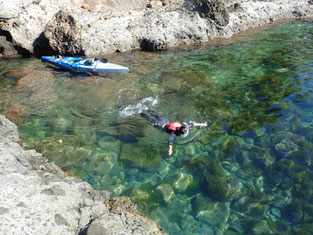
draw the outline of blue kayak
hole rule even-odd
[[[128,70],[128,68],[123,66],[111,63],[108,63],[105,59],[100,60],[95,58],[90,59],[89,57],[88,59],[77,57],[73,57],[53,56],[42,56],[42,61],[47,62],[59,67],[75,71],[94,72],[100,72],[121,73],[126,73]]]

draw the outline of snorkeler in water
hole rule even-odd
[[[207,126],[207,122],[203,123],[199,123],[191,122],[188,123],[184,122],[183,123],[177,122],[170,122],[167,118],[161,117],[160,117],[152,110],[147,108],[147,112],[153,117],[151,117],[141,111],[139,111],[139,115],[144,118],[153,126],[161,130],[166,132],[170,135],[168,139],[168,144],[169,148],[168,152],[170,156],[172,153],[174,139],[178,136],[184,137],[188,136],[189,132],[189,130],[195,127],[205,127]]]

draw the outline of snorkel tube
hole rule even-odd
[[[185,122],[182,123],[185,125],[186,129],[186,133],[180,136],[184,138],[188,136],[189,134],[189,127],[187,123]]]

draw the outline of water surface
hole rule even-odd
[[[231,40],[157,53],[135,52],[108,56],[109,61],[129,67],[130,72],[125,75],[104,74],[92,76],[88,74],[68,72],[43,63],[36,59],[0,60],[0,110],[17,123],[21,137],[27,148],[35,148],[66,171],[74,173],[80,180],[87,181],[95,188],[109,190],[113,196],[128,195],[148,215],[157,222],[170,234],[309,234],[313,232],[313,169],[312,165],[313,137],[313,53],[313,23],[308,21],[298,21],[269,27],[251,35],[243,35]],[[149,107],[170,120],[209,122],[209,128],[192,130],[188,138],[176,140],[173,155],[168,157],[167,136],[151,126],[136,113],[145,107]]]

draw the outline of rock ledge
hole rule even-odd
[[[115,234],[165,234],[159,226],[151,220],[145,217],[137,210],[137,206],[131,202],[128,197],[119,197],[110,199],[109,192],[93,190],[91,186],[85,182],[80,182],[75,178],[66,174],[58,167],[54,163],[50,163],[40,154],[33,150],[25,151],[19,144],[19,137],[16,126],[2,115],[0,113],[0,187],[1,185],[0,198],[1,202],[0,209],[0,234],[36,234],[40,235],[49,234]]]

